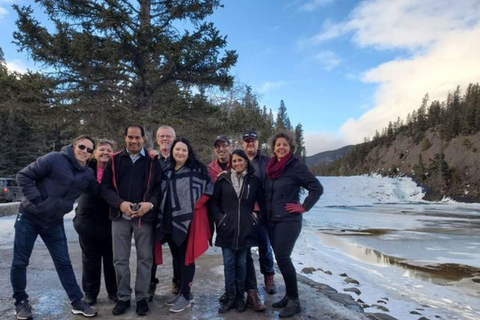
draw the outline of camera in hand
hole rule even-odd
[[[131,206],[131,210],[135,212],[139,210],[140,210],[141,206],[139,203],[136,203]]]

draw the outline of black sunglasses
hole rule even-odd
[[[78,144],[78,148],[81,150],[85,150],[86,148],[87,153],[88,153],[92,154],[94,150],[85,146],[85,145],[80,144],[79,146]]]

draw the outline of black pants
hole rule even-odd
[[[179,247],[173,240],[169,239],[168,243],[173,257],[174,273],[175,274],[179,275],[180,287],[180,293],[186,298],[184,299],[190,300],[190,293],[193,280],[195,272],[195,262],[185,267],[185,259],[188,241],[188,236]]]
[[[173,256],[173,252],[172,255],[172,264],[173,274],[172,283],[173,283],[179,287],[180,287],[181,284],[180,283],[179,276],[176,271],[175,264],[175,259]],[[151,284],[157,282],[156,279],[157,264],[153,263],[151,273]]]
[[[302,221],[286,221],[284,222],[270,222],[268,228],[270,238],[278,266],[284,279],[286,290],[286,294],[289,298],[294,299],[298,298],[298,293],[297,276],[295,268],[291,260],[291,254],[294,248],[296,242],[300,234],[302,226]]]
[[[82,286],[85,296],[95,298],[99,294],[101,282],[101,276],[102,262],[103,260],[103,265],[105,284],[108,295],[115,297],[117,296],[117,288],[115,270],[113,264],[113,260],[112,237],[91,238],[82,236],[79,236],[79,241],[82,251]]]

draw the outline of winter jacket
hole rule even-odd
[[[269,157],[263,154],[258,149],[257,155],[252,159],[251,163],[252,163],[255,170],[255,175],[261,179],[262,183],[264,183],[266,176],[266,168],[268,164],[269,160]]]
[[[134,164],[125,148],[124,150],[113,155],[106,165],[102,179],[101,188],[101,195],[110,206],[110,217],[113,221],[118,219],[122,216],[119,208],[122,202],[127,201],[132,203],[151,202],[155,207],[140,218],[144,221],[155,221],[160,200],[162,171],[160,167],[160,163],[157,155],[152,155],[145,149],[145,156],[141,156]]]
[[[308,190],[308,195],[305,199],[302,205],[306,211],[309,211],[319,199],[323,192],[323,187],[315,176],[309,170],[306,165],[301,162],[297,158],[293,157],[287,164],[283,173],[278,179],[272,180],[267,176],[265,181],[266,215],[268,221],[302,221],[302,213],[290,213],[285,210],[286,203],[300,203],[300,191],[302,187]]]
[[[215,159],[207,165],[207,169],[212,182],[215,183],[219,174],[230,169],[230,164],[228,161],[227,164],[226,169],[224,170],[221,168],[218,162],[218,159]]]
[[[248,248],[257,245],[257,229],[259,219],[252,214],[256,200],[263,209],[264,201],[264,195],[261,180],[253,174],[249,172],[245,177],[238,197],[232,184],[230,172],[220,174],[214,188],[214,192],[209,204],[210,213],[215,222],[217,235],[215,243],[215,246],[231,248],[237,250],[243,248]]]
[[[17,181],[24,195],[19,208],[20,213],[27,219],[42,227],[46,227],[63,223],[63,216],[72,210],[75,201],[84,191],[98,192],[98,184],[94,177],[93,171],[87,166],[81,166],[77,161],[73,153],[72,145],[69,145],[62,148],[60,152],[52,152],[39,158],[34,162],[23,169],[17,174]]]
[[[109,204],[100,196],[100,190],[96,193],[87,192],[82,194],[78,200],[77,206],[75,210],[76,214],[73,220],[75,229],[79,235],[90,238],[102,238],[111,237],[111,221],[109,218]],[[88,165],[93,171],[96,179],[97,177],[97,162],[93,159]]]

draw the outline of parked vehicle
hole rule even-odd
[[[18,185],[16,180],[12,178],[0,178],[0,202],[5,202],[20,201],[23,196],[21,189]]]

